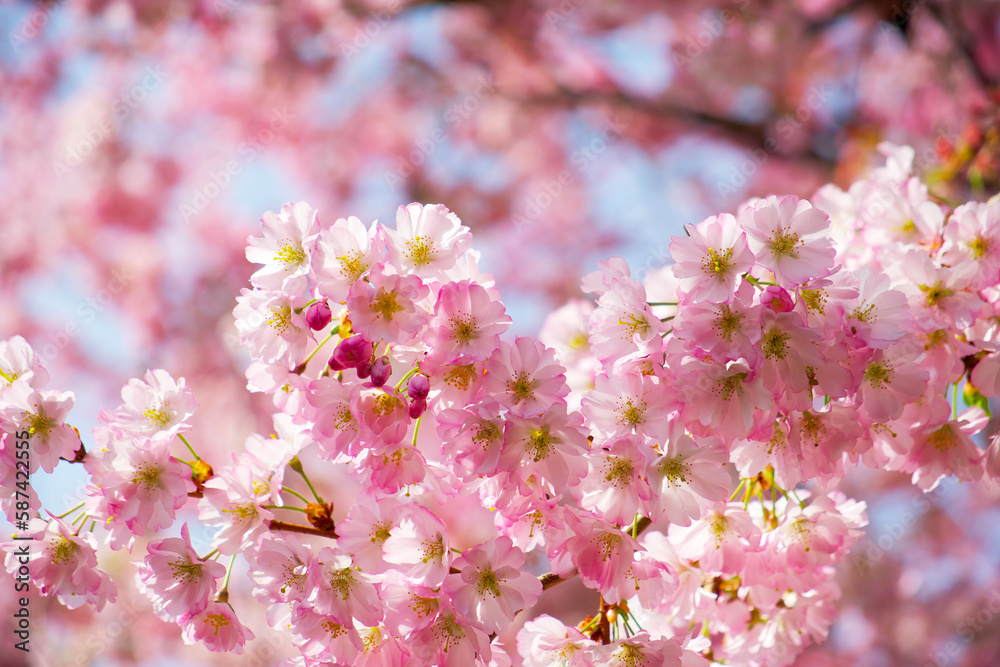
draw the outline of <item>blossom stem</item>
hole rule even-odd
[[[308,505],[311,502],[301,494],[291,488],[283,487],[282,490],[283,492],[287,492],[295,496],[301,500]]]
[[[339,324],[333,328],[328,336],[322,340],[312,352],[307,356],[303,362],[296,367],[296,370],[300,369],[304,370],[308,363],[323,346],[330,340],[339,333]]]
[[[271,520],[268,527],[272,530],[283,530],[289,532],[326,537],[335,539],[339,536],[333,531],[325,531],[309,526],[297,525],[275,520]]]
[[[674,319],[675,316],[668,316],[670,317],[660,318],[661,323],[662,322],[666,322]]]
[[[953,384],[953,394],[952,399],[953,415],[952,419],[957,419],[958,407],[958,381]]]
[[[295,314],[300,314],[307,308],[311,305],[319,301],[319,299],[312,299],[299,308],[295,309]]]
[[[649,306],[676,306],[679,304],[676,302],[647,302]]]
[[[287,464],[302,477],[315,499],[317,503],[322,504],[324,502],[318,494],[312,484],[305,472],[298,458],[295,457]]]
[[[408,380],[419,371],[419,367],[414,367],[408,371],[400,380],[395,387],[397,391],[400,390],[404,383]]]
[[[203,561],[206,561],[219,553],[217,548],[208,553],[208,554],[199,560]]]
[[[421,422],[422,416],[417,418],[414,429],[412,443],[415,448],[417,445],[417,440],[419,429]]]
[[[728,501],[733,501],[738,495],[747,481],[746,479],[741,479],[739,484],[734,491],[730,497]]]
[[[263,508],[266,509],[278,509],[291,510],[306,513],[307,511],[306,509],[292,506],[265,505],[264,505]]]
[[[63,518],[72,513],[82,508],[85,504],[85,502],[81,502],[76,506],[55,517],[58,518]]]
[[[231,559],[229,564],[227,568],[226,576],[224,582],[223,587],[219,594],[221,597],[228,593],[228,586],[237,555],[238,554],[234,554]]]
[[[193,447],[186,438],[183,434],[178,433],[179,438],[185,445],[194,457],[196,461],[201,460],[200,456],[197,453]]]

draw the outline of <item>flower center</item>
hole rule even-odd
[[[733,249],[729,248],[724,251],[720,252],[710,247],[703,261],[703,270],[707,273],[716,277],[721,277],[729,270],[732,265],[731,259],[733,253]]]
[[[287,240],[279,249],[274,259],[288,266],[295,265],[302,263],[307,258],[301,245]]]
[[[433,241],[421,236],[416,236],[406,242],[406,255],[414,265],[422,265],[427,264],[434,260],[435,252],[433,245]]]

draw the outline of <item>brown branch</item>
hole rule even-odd
[[[309,526],[304,526],[296,524],[292,524],[276,520],[271,520],[268,525],[271,530],[283,530],[289,532],[311,535],[336,539],[338,536],[335,531],[328,531],[322,530]]]

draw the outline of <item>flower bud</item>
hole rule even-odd
[[[329,358],[328,364],[329,368],[334,371],[339,371],[343,370],[347,367],[338,361],[336,355],[334,355]]]
[[[306,321],[310,328],[315,331],[323,330],[332,320],[332,312],[326,300],[321,300],[309,306],[306,311],[305,316]]]
[[[374,361],[371,373],[371,381],[375,386],[380,387],[386,384],[392,374],[392,370],[389,356],[383,355]]]
[[[789,312],[794,309],[795,304],[789,292],[780,286],[772,285],[767,285],[761,296],[761,303],[766,307],[777,313]]]
[[[411,401],[409,407],[409,414],[412,419],[419,418],[426,409],[427,405],[426,399],[418,399]]]
[[[214,474],[212,466],[202,459],[197,459],[192,465],[192,481],[195,483],[197,491],[203,492],[205,482],[209,480]]]
[[[335,526],[332,517],[332,511],[333,507],[332,503],[309,503],[306,507],[306,515],[308,520],[311,525],[320,530],[327,531],[333,531]]]
[[[407,387],[407,394],[411,399],[418,400],[426,399],[429,393],[430,387],[429,376],[418,373],[410,378]]]
[[[354,335],[340,342],[334,351],[332,358],[334,360],[344,368],[355,368],[364,362],[370,363],[374,348],[373,344],[369,341],[365,340],[361,335]]]

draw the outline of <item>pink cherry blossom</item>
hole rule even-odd
[[[188,526],[186,522],[181,529],[181,538],[174,537],[150,542],[146,547],[147,555],[138,567],[137,585],[153,603],[158,616],[167,621],[176,621],[186,614],[199,612],[207,608],[216,590],[217,581],[225,575],[226,569],[221,563],[200,558],[192,547]]]
[[[749,271],[754,263],[754,256],[748,245],[746,236],[733,215],[725,213],[708,218],[697,225],[686,225],[687,236],[671,236],[670,252],[675,262],[673,269],[674,276],[679,280],[678,289],[693,302],[706,301],[717,303],[727,303],[733,299],[741,275]]]
[[[281,290],[297,295],[305,289],[310,268],[310,258],[319,230],[316,211],[304,202],[284,204],[278,214],[268,210],[261,218],[263,237],[249,237],[246,252],[247,261],[264,265],[251,276],[251,283],[257,288],[271,290]]]

